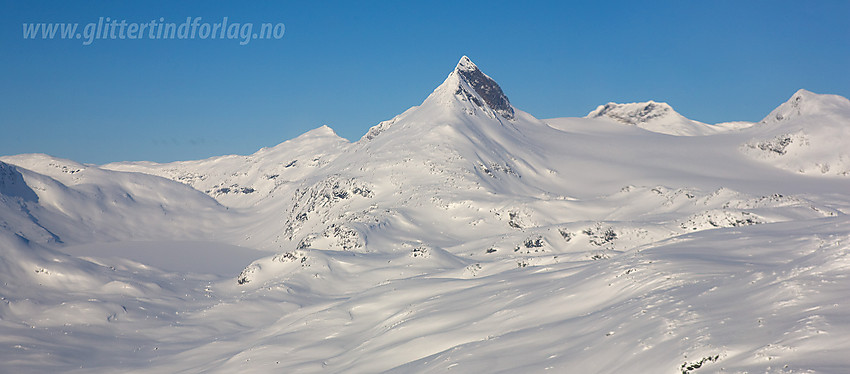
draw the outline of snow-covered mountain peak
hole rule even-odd
[[[309,131],[298,137],[338,137],[337,133],[330,127],[326,125],[323,125],[315,129]]]
[[[451,108],[456,106],[452,104],[459,104],[460,109],[470,114],[474,114],[478,109],[510,120],[515,118],[515,112],[509,100],[500,87],[494,80],[480,70],[467,56],[463,56],[444,82],[429,96],[423,104],[423,108],[428,102],[438,102],[444,107],[448,104]]]
[[[669,104],[662,102],[656,102],[651,100],[647,102],[625,103],[618,103],[610,102],[604,105],[599,106],[588,114],[585,118],[597,118],[604,117],[612,119],[625,124],[636,125],[671,118],[685,118],[678,114]]]
[[[478,95],[486,104],[490,108],[506,119],[514,119],[514,111],[509,100],[500,87],[494,80],[482,72],[467,56],[463,56],[456,67],[455,71]],[[462,85],[458,90],[465,89]]]
[[[412,107],[392,119],[383,121],[372,127],[359,141],[363,143],[371,142],[381,134],[398,131],[405,132],[404,138],[410,137],[421,140],[422,136],[438,138],[446,134],[439,134],[433,131],[435,127],[447,125],[456,130],[462,127],[471,126],[475,128],[498,127],[508,125],[504,120],[509,120],[511,128],[524,119],[538,120],[514,108],[498,84],[490,77],[481,71],[467,56],[463,56],[456,66],[446,78],[420,105]]]
[[[310,146],[329,145],[340,146],[349,142],[348,140],[339,136],[332,128],[326,125],[324,125],[306,132],[293,139],[285,141],[277,145],[260,149],[255,155],[260,156],[260,155],[265,156],[267,152],[275,150],[284,149],[284,150],[292,148],[294,146]]]
[[[804,89],[800,89],[787,101],[775,109],[760,122],[766,124],[773,124],[788,121],[800,117],[810,115],[821,115],[827,113],[841,112],[845,114],[850,113],[850,100],[841,96],[825,94],[818,94]]]
[[[689,119],[676,112],[669,104],[650,100],[646,102],[624,103],[617,103],[611,102],[599,106],[584,118],[601,118],[628,125],[639,127],[649,131],[671,135],[686,136],[709,135],[724,132],[738,130],[749,127],[750,123],[741,122],[712,125]]]
[[[802,89],[796,92],[789,100],[780,105],[769,114],[754,128],[757,132],[755,137],[743,145],[742,150],[747,154],[757,159],[763,160],[783,169],[804,174],[850,176],[850,158],[846,139],[850,139],[850,100],[839,95],[818,94]]]
[[[469,57],[465,55],[463,56],[462,56],[457,65],[455,70],[462,71],[471,71],[478,70],[478,67],[468,58]]]

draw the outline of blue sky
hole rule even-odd
[[[605,102],[666,101],[686,117],[710,123],[737,120],[758,121],[800,88],[850,97],[850,1],[501,2],[426,1],[422,2],[218,2],[202,1],[124,2],[76,1],[49,2],[3,0],[0,15],[0,75],[0,155],[40,152],[91,164],[127,160],[174,161],[228,154],[249,154],[264,146],[271,146],[322,125],[329,125],[342,136],[355,141],[373,125],[418,104],[445,78],[462,55],[467,55],[500,84],[515,106],[540,118],[582,116]],[[254,40],[243,46],[236,40],[97,40],[85,47],[80,40],[23,40],[23,22],[97,22],[99,17],[142,23],[161,18],[180,24],[189,16],[209,22],[285,23],[285,34],[280,40]]]

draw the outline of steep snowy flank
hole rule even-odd
[[[850,102],[845,98],[834,95],[820,95],[801,89],[788,100],[773,111],[754,128],[757,132],[755,136],[740,147],[745,154],[783,169],[804,174],[842,176],[850,176],[850,147],[847,142],[850,137]]]
[[[37,218],[33,216],[30,207],[38,205],[39,197],[33,189],[27,184],[21,171],[15,166],[0,162],[0,236],[4,233],[8,234],[10,244],[19,241],[23,242],[54,243],[61,241],[58,236],[40,224]]]
[[[741,129],[749,127],[750,123],[742,122],[726,123],[715,125],[711,125],[688,119],[678,113],[667,103],[650,101],[644,102],[620,104],[612,102],[598,107],[584,118],[604,118],[628,125],[633,125],[646,130],[670,135],[689,136],[706,135]]]
[[[0,222],[0,226],[18,234],[25,240],[45,245],[58,243],[74,244],[123,240],[147,240],[204,238],[222,226],[225,209],[210,198],[187,186],[155,176],[104,170],[94,166],[84,166],[71,161],[38,154],[3,157],[0,163],[0,199],[8,205],[0,211],[0,218],[4,221],[15,220],[16,226]],[[41,172],[26,169],[23,165],[37,169]]]
[[[22,174],[13,166],[0,161],[0,195],[10,197],[16,197],[28,201],[34,201],[38,199],[38,197],[32,189],[25,183]]]

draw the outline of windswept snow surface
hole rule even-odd
[[[373,127],[357,142],[347,142],[325,126],[255,154],[162,164],[143,162],[85,165],[37,154],[0,157],[0,372],[446,372],[641,372],[664,373],[733,372],[846,372],[850,367],[850,307],[850,179],[844,171],[850,124],[850,103],[844,98],[801,91],[758,124],[729,124],[724,131],[682,117],[664,103],[607,104],[586,117],[540,120],[512,106],[499,85],[465,56],[440,86],[419,105]]]

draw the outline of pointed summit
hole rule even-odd
[[[474,70],[478,70],[478,68],[466,55],[462,56],[457,65],[455,69],[456,70],[470,71]]]
[[[418,106],[412,107],[403,113],[390,120],[381,122],[374,126],[362,137],[360,141],[371,141],[400,122],[409,123],[423,122],[428,123],[444,123],[455,122],[468,116],[477,117],[488,120],[493,120],[503,124],[502,119],[515,121],[515,111],[510,102],[496,82],[480,70],[467,56],[463,56],[441,84]]]
[[[467,56],[463,56],[458,63],[454,72],[458,75],[461,80],[466,82],[476,95],[471,95],[473,92],[466,92],[464,85],[460,84],[455,94],[462,95],[477,105],[481,106],[474,96],[478,96],[490,109],[507,119],[514,119],[514,111],[508,99],[499,86],[494,80],[482,72]]]

